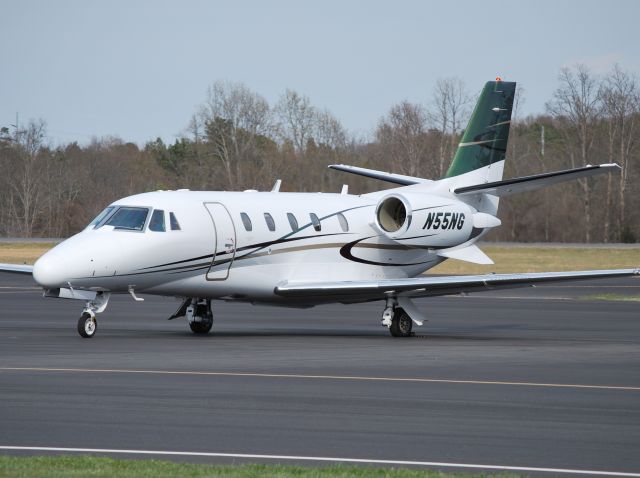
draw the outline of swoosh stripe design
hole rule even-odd
[[[375,237],[377,236],[371,236],[369,237],[361,238],[344,245],[340,250],[340,255],[346,259],[351,261],[360,263],[364,264],[382,266],[403,266],[422,265],[430,263],[435,261],[426,261],[415,263],[406,263],[402,264],[394,263],[386,263],[359,258],[354,256],[351,250],[362,241]]]

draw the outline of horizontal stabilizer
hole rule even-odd
[[[15,273],[32,275],[33,271],[33,265],[20,265],[12,264],[0,263],[0,272],[8,272]]]
[[[449,250],[445,249],[438,252],[438,255],[443,257],[455,259],[472,263],[485,265],[488,264],[494,264],[493,260],[486,255],[480,248],[473,244],[462,248]]]
[[[457,195],[488,194],[495,196],[502,197],[520,193],[539,189],[563,182],[596,175],[619,171],[620,167],[616,164],[603,164],[594,166],[589,165],[584,167],[517,178],[476,185],[455,188],[451,191]]]
[[[380,171],[347,165],[328,165],[329,168],[345,172],[363,176],[384,181],[402,185],[411,185],[431,182],[430,180],[409,176],[402,175]]]

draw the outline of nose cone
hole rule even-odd
[[[63,286],[66,284],[63,267],[61,262],[55,257],[57,256],[47,253],[37,260],[33,268],[33,278],[38,284],[44,288],[55,288]]]

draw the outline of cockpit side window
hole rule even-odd
[[[110,206],[106,208],[101,212],[101,213],[97,215],[89,225],[90,226],[94,226],[94,229],[95,228],[99,227],[104,220],[108,217],[115,208],[115,206]]]
[[[149,225],[149,230],[157,232],[165,232],[165,222],[164,211],[157,209],[153,211]]]
[[[108,225],[113,226],[115,229],[137,231],[142,231],[144,227],[149,211],[147,208],[137,207],[120,207],[106,222],[104,225]]]
[[[172,212],[169,213],[170,219],[170,224],[171,230],[181,230],[181,228],[177,219],[174,213]]]

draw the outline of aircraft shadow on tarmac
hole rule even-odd
[[[423,329],[414,332],[412,338],[396,338],[390,337],[387,331],[381,327],[380,330],[344,329],[329,330],[325,329],[301,329],[297,328],[285,329],[256,329],[234,330],[218,330],[205,335],[195,335],[188,331],[173,331],[148,330],[144,331],[132,328],[113,330],[102,330],[100,339],[115,335],[130,338],[150,340],[162,338],[167,339],[191,340],[201,342],[240,338],[256,338],[271,339],[304,338],[353,339],[370,339],[378,341],[387,341],[391,344],[414,343],[416,340],[438,342],[456,341],[461,342],[467,341],[472,342],[523,342],[530,343],[550,340],[548,338],[532,337],[526,337],[518,334],[519,325],[481,326],[474,330],[467,329],[456,332],[445,328],[434,330]]]

